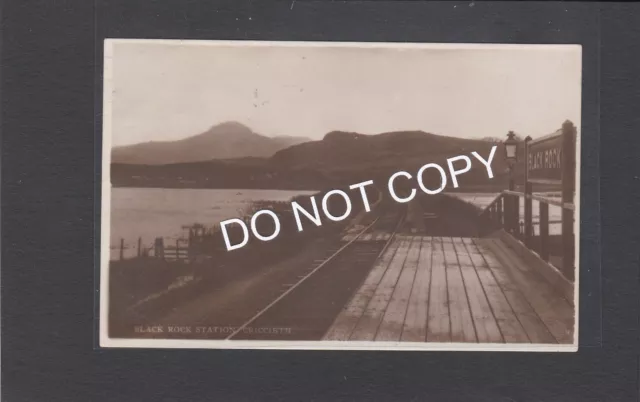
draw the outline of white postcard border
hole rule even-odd
[[[223,349],[333,350],[421,351],[472,351],[495,352],[574,352],[578,350],[579,319],[580,227],[580,201],[581,133],[576,138],[576,153],[575,220],[574,224],[575,242],[574,308],[575,312],[573,338],[573,344],[524,344],[518,343],[504,344],[462,343],[337,341],[266,341],[167,339],[138,339],[112,338],[108,337],[109,273],[111,215],[111,180],[110,182],[112,115],[112,81],[114,44],[121,43],[181,46],[203,46],[236,47],[240,46],[261,47],[277,46],[284,47],[346,47],[400,49],[499,49],[539,49],[565,51],[572,49],[582,52],[582,46],[575,44],[514,44],[424,43],[380,42],[331,42],[301,41],[244,41],[220,40],[141,39],[108,38],[104,40],[103,101],[101,232],[100,257],[99,324],[99,346],[109,348]]]

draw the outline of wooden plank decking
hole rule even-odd
[[[573,340],[574,309],[572,304],[497,238],[459,238],[398,235],[392,241],[355,294],[336,319],[323,339],[327,340],[374,341],[449,342],[571,344]],[[377,239],[375,235],[361,240],[369,241]]]

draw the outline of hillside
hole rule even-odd
[[[193,163],[169,164],[162,166],[144,166],[112,164],[112,181],[115,186],[128,186],[232,188],[321,189],[333,186],[343,186],[371,179],[384,186],[389,176],[399,170],[405,170],[414,175],[421,166],[427,163],[438,163],[446,169],[446,159],[463,154],[472,158],[472,170],[458,178],[461,185],[499,185],[507,183],[506,166],[500,147],[496,152],[492,165],[495,178],[488,180],[484,166],[470,155],[474,150],[487,159],[493,143],[483,140],[474,140],[448,137],[417,131],[393,132],[374,135],[366,135],[336,131],[327,134],[322,140],[303,143],[279,150],[271,158],[245,158]],[[425,180],[430,187],[438,187],[439,176],[430,168],[431,175],[426,175]]]
[[[482,140],[476,140],[443,136],[419,131],[392,132],[372,135],[334,131],[327,134],[322,140],[304,143],[277,152],[270,160],[271,165],[281,168],[303,168],[321,171],[337,180],[353,181],[370,177],[387,177],[399,170],[405,170],[413,174],[423,165],[431,162],[439,164],[446,168],[446,159],[463,154],[469,156],[474,151],[487,158],[494,143]],[[486,181],[486,171],[480,163],[472,158],[472,170],[461,177],[461,181],[482,182]],[[492,163],[494,175],[501,176],[507,168],[500,149],[497,149]]]
[[[292,146],[277,152],[271,159],[273,163],[279,166],[298,167],[303,167],[325,170],[340,170],[344,168],[352,169],[356,167],[375,167],[386,166],[390,167],[411,166],[413,162],[423,164],[428,160],[435,158],[455,156],[461,154],[467,154],[473,151],[482,153],[490,149],[491,144],[484,141],[448,137],[417,131],[392,132],[375,135],[366,135],[335,131],[329,133],[320,141],[314,141]]]
[[[233,122],[227,122],[212,127],[203,133],[177,141],[149,142],[126,146],[116,147],[112,150],[112,163],[141,164],[155,165],[204,161],[214,159],[248,158],[255,157],[266,158],[270,157],[278,151],[287,147],[309,141],[309,138],[283,136],[270,138],[256,133],[249,128],[239,123]]]

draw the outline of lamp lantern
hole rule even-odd
[[[518,161],[518,142],[515,138],[515,134],[512,130],[507,135],[507,140],[504,141],[505,155],[507,161],[512,164]]]

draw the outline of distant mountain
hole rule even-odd
[[[335,179],[348,181],[359,180],[368,177],[387,177],[400,169],[415,173],[422,165],[432,162],[447,168],[446,159],[463,154],[469,156],[474,151],[487,158],[494,144],[481,140],[450,137],[419,131],[407,131],[391,132],[374,135],[364,135],[356,133],[335,131],[326,134],[323,140],[299,144],[277,152],[270,160],[271,164],[280,167],[318,170]],[[477,181],[486,178],[486,171],[478,160],[472,159],[472,170],[466,174],[466,180]],[[497,149],[492,163],[495,174],[500,175],[506,168],[501,152]]]
[[[153,165],[192,162],[205,161],[215,159],[226,159],[260,157],[265,158],[270,157],[278,151],[293,145],[299,144],[311,140],[307,138],[282,136],[270,138],[256,133],[249,128],[237,122],[227,122],[212,127],[204,133],[176,141],[149,142],[126,146],[114,147],[112,151],[112,163],[141,164]]]
[[[400,170],[404,170],[415,176],[418,169],[426,163],[436,163],[447,169],[446,159],[460,155],[468,155],[472,161],[472,170],[458,177],[460,185],[498,185],[506,182],[506,166],[501,149],[496,150],[492,164],[494,179],[488,179],[484,166],[470,155],[474,151],[487,159],[493,144],[485,140],[448,137],[419,131],[392,132],[373,135],[336,131],[328,133],[321,141],[310,141],[279,150],[271,158],[246,158],[204,163],[188,163],[160,166],[150,166],[137,168],[133,165],[112,165],[112,179],[114,186],[195,187],[220,188],[297,188],[320,189],[329,186],[343,186],[371,179],[383,185],[390,175]],[[430,168],[424,178],[428,187],[439,187],[439,176],[435,170]],[[416,182],[403,179],[407,184]]]

